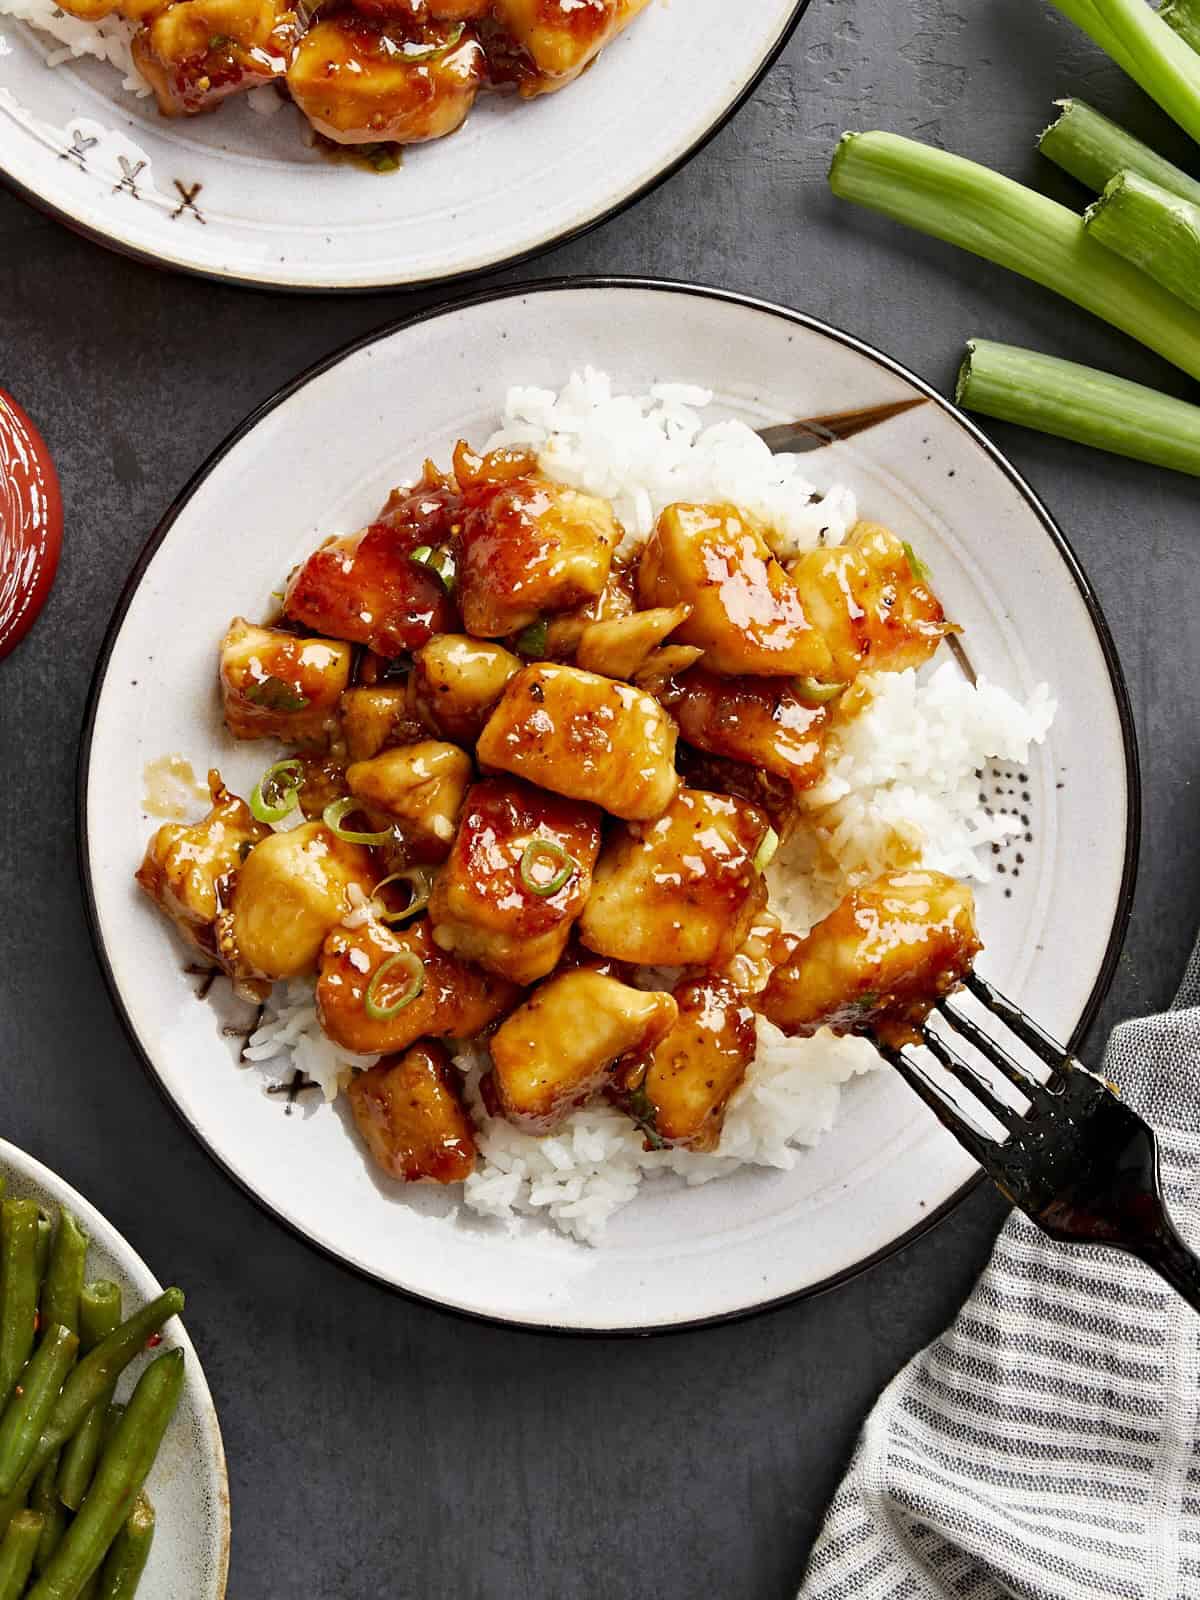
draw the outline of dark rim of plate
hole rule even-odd
[[[343,285],[307,285],[273,280],[269,277],[249,278],[169,260],[120,240],[101,228],[89,226],[52,201],[15,179],[0,165],[0,180],[23,200],[76,233],[120,255],[143,264],[224,284],[272,292],[345,295],[377,293],[389,290],[410,291],[468,283],[494,272],[528,263],[540,255],[587,234],[638,203],[672,178],[715,138],[746,104],[787,46],[812,0],[796,0],[792,14],[783,25],[777,40],[736,96],[682,153],[629,194],[582,221],[541,242],[470,269],[405,280],[383,279],[367,284]]]
[[[172,1096],[136,1032],[118,986],[99,925],[88,846],[88,778],[95,719],[109,661],[126,614],[148,566],[187,503],[229,452],[268,415],[309,383],[363,349],[416,325],[490,302],[567,291],[645,291],[695,296],[761,312],[831,339],[855,351],[904,381],[955,421],[1023,496],[1065,565],[1084,602],[1105,659],[1119,719],[1125,759],[1127,813],[1122,878],[1112,929],[1096,981],[1069,1043],[1075,1049],[1093,1021],[1112,981],[1131,914],[1140,845],[1141,783],[1139,755],[1129,694],[1113,639],[1097,597],[1067,539],[1033,489],[982,432],[960,410],[907,368],[850,334],[808,314],[739,293],[667,280],[626,277],[567,277],[482,291],[388,324],[349,343],[300,374],[254,410],[211,454],[175,499],[142,550],[113,612],[92,679],[82,725],[77,772],[76,814],[78,862],[92,940],[115,1007],[142,1066],[163,1098],[216,1164],[262,1210],[311,1248],[350,1272],[405,1297],[467,1319],[542,1334],[618,1338],[675,1333],[731,1322],[835,1289],[907,1247],[951,1213],[985,1178],[981,1171],[899,1237],[820,1282],[753,1305],[701,1318],[640,1328],[586,1329],[519,1321],[447,1305],[428,1295],[405,1289],[354,1263],[309,1236],[230,1168]]]

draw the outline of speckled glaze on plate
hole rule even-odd
[[[984,973],[1064,1040],[1088,1020],[1109,979],[1129,909],[1138,833],[1138,769],[1127,700],[1101,612],[1061,534],[1031,490],[965,417],[885,356],[807,316],[711,290],[634,281],[573,280],[485,294],[364,340],[304,375],[250,418],[196,475],[153,536],[118,608],[96,676],[80,764],[80,845],[98,951],[133,1040],[159,1086],[211,1155],[274,1215],[320,1248],[379,1281],[457,1310],[528,1326],[635,1333],[713,1321],[832,1285],[926,1228],[977,1176],[973,1163],[896,1077],[884,1071],[850,1085],[836,1130],[788,1174],[752,1168],[698,1190],[658,1179],[613,1220],[602,1248],[582,1248],[534,1223],[515,1232],[458,1212],[453,1196],[402,1187],[373,1176],[343,1115],[308,1103],[290,1117],[238,1057],[212,1008],[190,999],[183,949],[132,882],[153,822],[142,813],[143,763],[178,750],[201,772],[214,760],[236,788],[256,780],[264,752],[232,741],[222,728],[214,671],[218,640],[233,613],[265,608],[282,575],[323,536],[367,522],[391,486],[464,435],[479,441],[491,430],[510,382],[560,386],[584,362],[608,369],[618,387],[640,393],[656,380],[679,379],[713,388],[720,408],[757,426],[915,399],[921,403],[806,459],[813,480],[853,482],[864,514],[900,527],[934,569],[946,610],[964,625],[975,665],[988,677],[1023,695],[1048,679],[1061,699],[1054,729],[1027,769],[999,768],[982,779],[993,802],[1028,819],[980,900]]]
[[[407,151],[401,171],[383,176],[324,159],[302,142],[303,120],[290,105],[265,118],[238,96],[211,115],[172,121],[159,117],[153,103],[121,89],[121,74],[105,64],[77,60],[50,70],[45,63],[57,44],[0,15],[0,175],[72,226],[126,253],[213,277],[264,286],[311,290],[358,290],[444,281],[517,261],[581,232],[629,204],[677,169],[731,117],[782,48],[809,0],[751,0],[730,24],[729,0],[654,0],[575,85],[529,104],[496,95],[481,97],[465,127],[452,137]]]
[[[151,1600],[221,1600],[226,1592],[230,1538],[230,1507],[224,1452],[218,1420],[198,1356],[184,1328],[176,1320],[163,1331],[163,1349],[181,1349],[185,1354],[186,1376],[179,1409],[167,1433],[146,1487],[157,1511],[154,1543],[139,1594]],[[127,1310],[142,1305],[161,1292],[162,1286],[136,1252],[88,1201],[40,1162],[0,1138],[0,1172],[7,1178],[9,1196],[35,1199],[54,1217],[64,1205],[78,1217],[92,1239],[86,1267],[90,1278],[109,1278],[121,1286]]]

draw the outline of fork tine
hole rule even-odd
[[[1020,1041],[1024,1044],[1046,1065],[1055,1071],[1060,1071],[1070,1057],[1070,1053],[1048,1035],[1029,1017],[972,970],[964,980],[964,985],[970,993],[1003,1022]]]
[[[1044,1086],[1028,1072],[995,1040],[986,1033],[973,1018],[958,1010],[952,1008],[943,1000],[938,1003],[937,1009],[955,1031],[967,1040],[1001,1074],[1032,1101],[1039,1092],[1045,1093]]]
[[[971,1125],[919,1068],[900,1051],[874,1040],[880,1053],[899,1073],[908,1085],[925,1103],[943,1125],[981,1165],[988,1166],[991,1152],[996,1150],[997,1144]]]
[[[1002,1100],[988,1081],[980,1072],[961,1057],[940,1037],[928,1028],[922,1031],[922,1041],[944,1068],[959,1082],[969,1089],[994,1117],[1010,1129],[1023,1120],[1022,1113]]]

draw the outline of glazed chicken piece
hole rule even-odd
[[[163,10],[170,0],[70,0],[59,8],[71,15],[88,21],[95,22],[117,13],[130,21],[141,22],[146,20],[156,12]]]
[[[233,878],[252,849],[271,832],[256,821],[246,804],[225,787],[216,768],[207,774],[213,808],[203,820],[192,825],[165,824],[154,833],[135,879],[142,889],[171,920],[185,939],[212,960],[218,955],[214,923],[226,902]]]
[[[958,987],[982,947],[976,934],[972,893],[967,886],[938,872],[915,870],[884,875],[866,887],[852,891],[837,908],[796,945],[787,961],[775,970],[760,1000],[762,1012],[788,1035],[808,1037],[825,1025],[842,1034],[889,1028],[889,1042],[908,1042],[935,1002]]]
[[[567,797],[592,802],[617,817],[640,820],[662,815],[679,785],[674,766],[676,727],[655,699],[632,686],[561,664],[545,662],[525,668],[513,678],[479,738],[476,757],[483,768],[508,772]]]
[[[537,472],[535,459],[523,452],[499,451],[479,459],[460,444],[455,455],[456,471],[467,507],[457,545],[458,599],[467,632],[483,639],[515,635],[547,613],[568,610],[603,594],[621,531],[607,502],[553,482]]]
[[[679,1020],[652,1051],[622,1060],[615,1073],[610,1096],[646,1130],[648,1144],[656,1148],[675,1146],[710,1152],[717,1147],[730,1098],[741,1084],[756,1052],[756,1015],[744,997],[729,980],[712,976],[679,985],[674,992]]]
[[[473,1038],[515,1005],[520,993],[516,986],[437,949],[429,920],[424,917],[395,931],[374,919],[355,929],[335,927],[321,950],[316,996],[321,1025],[329,1038],[349,1051],[371,1055],[401,1052],[425,1036],[458,1041]]]
[[[384,750],[420,741],[426,730],[411,708],[408,689],[402,685],[358,685],[344,692],[339,707],[342,735],[350,762],[368,761]]]
[[[290,94],[316,131],[337,143],[349,145],[385,141],[410,144],[439,139],[457,130],[467,117],[484,78],[486,63],[480,42],[458,24],[435,22],[413,26],[397,25],[349,11],[318,21],[303,37],[286,72]]]
[[[219,673],[225,723],[231,733],[238,739],[274,738],[294,746],[326,743],[336,725],[335,712],[349,679],[352,653],[350,647],[337,639],[304,638],[282,630],[256,626],[239,617],[232,621],[220,647]]]
[[[367,849],[338,838],[320,821],[312,821],[287,831],[272,834],[252,849],[237,874],[228,911],[218,921],[218,952],[236,977],[277,981],[314,972],[325,935],[352,909],[351,885],[370,895],[377,876]]]
[[[521,667],[520,659],[499,645],[457,634],[440,634],[414,654],[410,683],[411,707],[431,731],[461,743],[473,745],[509,680]]]
[[[661,696],[673,715],[685,742],[714,755],[743,763],[787,781],[797,791],[816,783],[823,774],[823,744],[828,715],[827,707],[807,705],[787,681],[756,678],[722,678],[698,666],[670,684]]]
[[[459,813],[474,771],[470,757],[456,745],[430,740],[387,751],[368,761],[355,763],[347,769],[346,780],[351,793],[362,802],[372,820],[398,825],[411,861],[441,861],[449,851]]]
[[[628,1052],[650,1049],[673,1027],[678,1011],[671,994],[639,990],[595,971],[581,968],[563,973],[541,984],[499,1028],[490,1043],[494,1069],[489,1083],[500,1112],[515,1125],[537,1132],[547,1132],[574,1106],[586,1100],[606,1082],[614,1062]]]
[[[132,53],[137,67],[154,91],[160,112],[167,117],[187,116],[211,110],[230,95],[282,79],[301,29],[297,13],[278,0],[177,0],[159,11],[132,39]]]
[[[354,8],[365,15],[411,23],[425,23],[431,21],[466,22],[483,19],[490,12],[492,0],[352,0]]]
[[[346,797],[348,793],[345,764],[338,756],[325,752],[311,752],[292,757],[299,765],[297,793],[300,811],[307,821],[321,818],[328,806]]]
[[[790,781],[755,766],[708,753],[680,741],[677,756],[677,765],[682,783],[688,788],[726,795],[745,800],[764,813],[782,844],[786,843],[793,835],[805,815],[801,794]]]
[[[463,1103],[457,1075],[443,1045],[425,1040],[398,1056],[388,1056],[367,1071],[356,1074],[348,1088],[348,1097],[356,1126],[377,1166],[388,1176],[406,1182],[429,1181],[444,1185],[464,1180],[474,1169],[477,1152],[472,1121]]]
[[[591,623],[584,629],[576,651],[576,664],[583,669],[611,677],[632,680],[667,637],[686,620],[692,611],[689,605],[667,608],[654,608],[623,617]]]
[[[705,665],[714,672],[729,675],[807,676],[819,679],[827,676],[832,664],[828,645],[806,613],[798,591],[774,556],[757,526],[733,505],[673,505],[666,508],[643,552],[638,571],[638,597],[643,608],[689,604],[693,613],[674,633],[675,643],[697,646],[705,651]]]
[[[530,60],[535,71],[521,82],[521,94],[528,96],[555,91],[578,77],[604,48],[648,4],[650,0],[495,0],[494,11],[498,20]]]
[[[924,569],[910,557],[909,547],[878,523],[859,522],[842,546],[808,552],[791,565],[790,572],[807,614],[822,631],[833,652],[833,677],[847,683],[860,671],[917,668],[932,656],[947,631],[943,609],[926,584]]]
[[[568,660],[574,656],[585,631],[593,622],[606,621],[632,616],[636,609],[636,567],[615,559],[603,590],[598,596],[568,611],[557,613],[545,619],[547,626],[544,659]]]
[[[572,928],[586,902],[601,841],[601,812],[593,806],[567,800],[515,779],[490,779],[472,786],[467,798],[449,859],[437,878],[428,910],[438,946],[521,984],[529,985],[553,971],[563,954]]]
[[[768,832],[767,818],[753,806],[736,798],[683,788],[657,821],[620,827],[607,840],[595,871],[592,891],[579,923],[580,942],[597,954],[624,962],[657,966],[707,966],[728,960],[741,943],[766,897],[766,888],[755,861]]]
[[[335,637],[364,645],[382,656],[390,658],[420,647],[437,633],[454,631],[458,620],[443,580],[430,566],[412,559],[411,552],[430,542],[423,525],[394,519],[380,520],[358,533],[328,540],[295,571],[285,592],[284,613],[290,620]],[[433,529],[450,522],[445,512],[429,519]]]

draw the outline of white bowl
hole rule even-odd
[[[853,481],[863,513],[903,529],[933,566],[947,610],[966,627],[972,658],[988,677],[1023,695],[1049,680],[1061,701],[1052,733],[1018,781],[997,776],[998,804],[1021,806],[1031,823],[979,897],[985,974],[1064,1040],[1092,1015],[1114,963],[1129,904],[1137,836],[1138,774],[1129,709],[1101,612],[1061,535],[1031,490],[967,420],[910,374],[856,340],[793,312],[687,286],[580,281],[490,293],[366,339],[305,375],[252,416],[198,473],[153,536],[119,605],[98,670],[81,759],[82,852],[97,945],[116,1000],[142,1057],[178,1112],[216,1159],[274,1214],[322,1249],[382,1282],[458,1309],[517,1323],[574,1329],[642,1330],[708,1321],[830,1285],[924,1228],[974,1178],[974,1164],[894,1075],[883,1071],[851,1086],[837,1129],[788,1174],[749,1169],[700,1190],[658,1179],[613,1220],[602,1248],[579,1247],[533,1223],[509,1237],[498,1225],[455,1215],[450,1198],[377,1180],[337,1112],[285,1116],[254,1070],[241,1070],[211,1008],[189,998],[180,945],[131,879],[154,822],[142,812],[144,763],[180,751],[200,772],[216,761],[236,787],[255,781],[264,757],[224,733],[214,685],[216,644],[232,613],[265,607],[282,574],[323,535],[368,521],[390,486],[463,436],[485,438],[512,381],[560,387],[573,369],[592,362],[634,393],[672,377],[714,388],[720,407],[757,425],[918,397],[928,402],[805,461],[810,477]]]
[[[187,1600],[219,1600],[225,1595],[230,1545],[230,1509],[224,1450],[214,1405],[195,1348],[177,1318],[164,1329],[162,1347],[185,1352],[185,1379],[179,1408],[167,1433],[146,1487],[156,1511],[155,1536],[140,1593],[148,1600],[187,1596]],[[129,1244],[92,1205],[52,1171],[5,1140],[0,1140],[0,1168],[10,1196],[34,1199],[54,1218],[63,1206],[74,1212],[90,1236],[87,1277],[109,1279],[120,1285],[127,1314],[162,1293],[162,1285]]]
[[[238,96],[208,116],[168,121],[153,104],[121,89],[121,74],[107,64],[79,60],[48,69],[56,42],[0,15],[0,171],[32,200],[74,227],[127,253],[225,280],[293,288],[352,290],[435,282],[511,263],[574,235],[631,203],[678,168],[734,113],[782,48],[808,0],[751,0],[731,24],[729,0],[655,0],[575,85],[531,103],[482,96],[465,127],[451,138],[407,151],[401,171],[383,176],[324,159],[302,142],[303,120],[290,105],[267,118]]]

